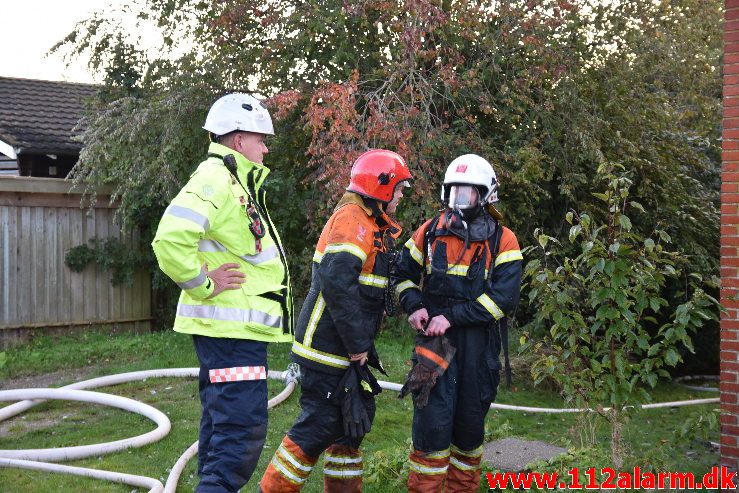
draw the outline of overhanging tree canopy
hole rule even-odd
[[[446,164],[460,153],[475,152],[492,160],[498,172],[506,221],[527,244],[535,227],[563,232],[565,214],[572,208],[598,215],[597,201],[592,197],[594,172],[605,161],[622,164],[633,178],[632,196],[649,210],[634,227],[645,234],[662,226],[701,273],[717,272],[719,159],[721,22],[722,2],[715,0],[678,0],[673,2],[525,0],[494,2],[410,1],[150,0],[134,10],[141,22],[154,22],[162,33],[162,47],[153,54],[145,52],[103,13],[79,26],[60,46],[88,59],[110,84],[106,97],[87,117],[86,148],[77,167],[77,177],[116,183],[123,200],[122,215],[155,226],[157,216],[203,155],[206,135],[199,129],[211,100],[228,89],[252,90],[267,95],[278,124],[267,162],[275,171],[271,197],[290,250],[297,270],[305,267],[317,233],[347,181],[352,160],[367,147],[390,147],[406,157],[416,178],[413,197],[401,205],[401,218],[409,229],[438,207],[439,182]]]

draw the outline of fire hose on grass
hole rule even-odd
[[[106,376],[78,382],[58,389],[21,389],[0,391],[0,402],[22,400],[0,410],[0,422],[22,413],[47,399],[80,401],[110,406],[136,413],[149,418],[157,424],[157,429],[139,436],[102,444],[46,449],[14,450],[0,450],[0,467],[10,467],[77,475],[135,486],[149,488],[149,493],[174,493],[180,477],[190,459],[198,453],[198,442],[194,443],[185,451],[172,468],[165,485],[156,479],[128,474],[55,464],[57,462],[104,455],[130,448],[138,448],[160,440],[170,432],[171,424],[166,415],[149,405],[123,397],[85,390],[152,378],[177,377],[198,378],[199,368],[177,368],[132,372]],[[285,372],[269,371],[268,378],[285,381],[285,388],[268,402],[268,408],[273,408],[289,397],[297,385],[299,374],[296,366],[291,365]],[[545,413],[570,413],[592,411],[588,409],[568,408],[546,408],[492,403],[492,409]],[[647,409],[715,403],[719,403],[719,398],[706,398],[641,405],[641,409]],[[400,391],[403,385],[379,380],[382,389]],[[676,380],[683,385],[682,380],[690,380],[690,376]],[[704,379],[711,379],[716,377],[700,377]]]

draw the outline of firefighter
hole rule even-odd
[[[466,154],[453,160],[446,170],[441,195],[445,208],[440,214],[424,223],[405,244],[392,281],[410,323],[418,332],[413,358],[414,364],[404,389],[414,394],[414,408],[408,489],[412,492],[475,492],[479,487],[485,415],[496,395],[499,379],[501,339],[499,328],[502,321],[514,311],[519,299],[523,259],[515,234],[498,222],[499,215],[491,204],[497,201],[498,184],[495,172],[488,161],[474,154]]]
[[[263,184],[270,170],[262,162],[267,151],[265,137],[274,134],[271,117],[260,101],[250,95],[235,93],[219,98],[210,109],[203,128],[210,133],[211,141],[206,160],[201,163],[164,213],[152,244],[160,268],[182,288],[173,330],[192,335],[200,366],[199,391],[202,409],[198,453],[198,493],[235,492],[248,482],[257,464],[267,434],[267,343],[293,341],[292,301],[288,268],[280,238],[267,212]]]
[[[374,149],[359,156],[352,167],[350,184],[321,233],[312,261],[312,282],[297,322],[296,335],[292,350],[294,360],[299,364],[302,378],[301,412],[278,448],[260,483],[261,491],[267,493],[299,492],[324,450],[324,490],[331,492],[361,492],[363,463],[359,448],[363,434],[369,431],[375,410],[373,395],[379,388],[369,391],[377,382],[367,382],[366,362],[379,367],[373,342],[382,319],[389,291],[389,271],[395,240],[401,233],[401,227],[391,218],[412,175],[402,157],[390,150]],[[368,389],[355,392],[358,380]]]

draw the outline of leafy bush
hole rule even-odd
[[[96,237],[89,240],[89,245],[80,245],[72,248],[65,254],[65,263],[73,272],[82,272],[90,262],[94,262],[104,271],[112,273],[111,282],[114,285],[124,284],[128,286],[132,285],[135,272],[146,265],[147,259],[142,253],[134,250],[128,245],[122,242],[118,238],[112,237],[101,240]]]
[[[675,366],[681,359],[678,349],[681,345],[692,350],[691,334],[706,322],[716,318],[718,303],[702,289],[701,275],[690,273],[685,277],[689,282],[678,306],[671,307],[661,294],[669,278],[680,278],[685,259],[684,255],[666,250],[671,238],[665,231],[657,230],[648,238],[634,231],[628,212],[645,212],[640,204],[628,198],[632,182],[618,165],[600,165],[597,176],[605,184],[605,192],[592,194],[602,201],[604,221],[601,225],[586,213],[568,213],[566,220],[571,225],[568,239],[576,254],[573,258],[560,256],[560,241],[542,232],[538,232],[538,246],[529,248],[529,255],[538,252],[539,257],[527,263],[525,276],[530,284],[528,295],[535,316],[528,326],[527,345],[541,356],[531,369],[536,382],[548,377],[561,384],[565,398],[579,407],[592,407],[604,416],[612,426],[612,450],[614,466],[621,467],[623,458],[621,430],[630,407],[650,400],[648,389],[655,387],[659,377],[670,377],[665,368]],[[660,325],[658,318],[669,320]]]

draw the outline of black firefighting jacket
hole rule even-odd
[[[376,333],[382,320],[385,304],[385,293],[389,280],[390,249],[394,239],[400,235],[401,228],[369,201],[354,193],[346,192],[322,232],[313,257],[311,285],[297,321],[295,339],[292,349],[293,359],[300,364],[321,371],[338,374],[344,373],[350,365],[349,355],[371,350]]]
[[[406,243],[401,253],[393,283],[404,311],[409,314],[423,307],[427,308],[430,317],[443,314],[453,327],[474,326],[489,326],[493,322],[512,314],[519,301],[523,259],[515,234],[509,229],[501,225],[485,211],[468,224],[462,222],[462,217],[457,213],[447,210],[439,216],[424,223]]]

